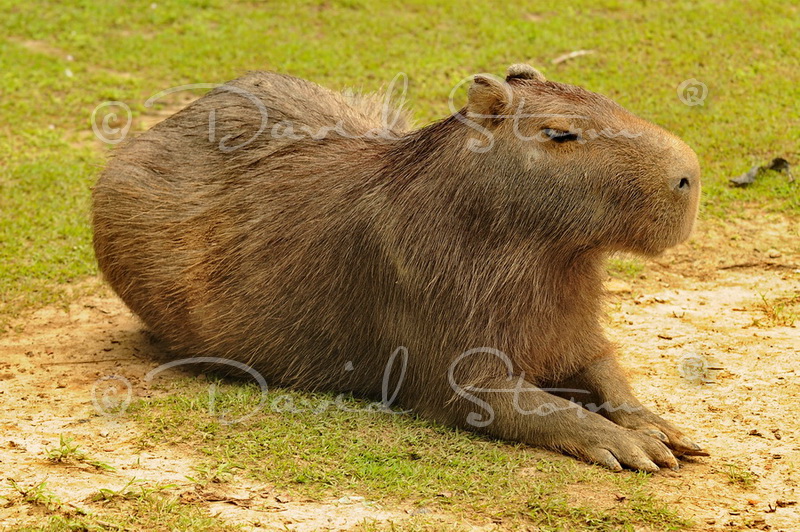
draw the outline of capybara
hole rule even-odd
[[[464,108],[441,121],[414,130],[402,111],[384,106],[374,97],[330,91],[308,81],[271,72],[253,72],[217,88],[120,148],[103,172],[93,192],[94,247],[100,267],[110,285],[176,357],[220,357],[248,364],[274,385],[372,396],[441,423],[564,452],[609,467],[650,471],[677,466],[676,456],[705,453],[671,424],[648,410],[634,397],[601,326],[605,257],[618,250],[652,256],[687,239],[694,222],[701,187],[697,155],[676,136],[634,115],[606,97],[575,86],[549,81],[530,65],[512,65],[505,80],[487,74],[473,77]]]

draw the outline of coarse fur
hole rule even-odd
[[[528,65],[513,65],[504,81],[487,75],[475,76],[466,107],[452,117],[412,131],[406,115],[375,98],[333,92],[307,81],[270,72],[252,72],[213,91],[119,149],[93,191],[94,243],[99,266],[116,293],[176,355],[225,357],[251,365],[272,384],[312,390],[348,391],[376,397],[385,391],[384,375],[389,357],[400,345],[408,349],[406,370],[401,382],[399,366],[388,376],[400,405],[444,423],[558,449],[617,469],[621,465],[648,470],[675,462],[660,439],[678,454],[702,454],[698,447],[634,400],[600,326],[605,256],[618,250],[653,255],[684,240],[691,232],[700,190],[698,161],[690,148],[670,133],[629,113],[607,98],[574,86],[552,82]],[[599,412],[582,421],[568,411],[547,416],[520,414],[538,405],[575,405],[584,398],[540,390],[569,384],[583,388],[597,402],[632,406],[641,413]],[[568,140],[552,139],[553,132],[576,135]],[[457,361],[458,356],[475,348],[488,348]],[[511,401],[520,382],[529,388]]]

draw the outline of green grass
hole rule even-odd
[[[792,327],[800,315],[800,293],[796,293],[782,297],[768,298],[766,294],[760,293],[761,302],[758,307],[763,313],[765,317],[766,323],[762,323],[761,320],[756,319],[753,325],[781,326]]]
[[[0,331],[11,315],[41,304],[67,301],[82,279],[95,274],[89,223],[89,191],[110,150],[93,136],[90,114],[104,100],[125,101],[137,120],[147,113],[144,100],[162,90],[184,84],[223,82],[251,69],[272,69],[308,78],[330,87],[380,90],[400,71],[410,76],[407,105],[422,124],[448,114],[447,94],[457,82],[476,72],[502,73],[509,64],[524,61],[539,67],[550,79],[581,85],[612,97],[632,111],[677,133],[698,151],[704,173],[703,216],[724,220],[746,207],[796,217],[800,212],[800,183],[789,184],[785,175],[768,171],[749,189],[729,188],[727,179],[780,155],[797,165],[800,153],[800,58],[795,35],[800,6],[779,0],[727,3],[705,0],[662,3],[630,0],[513,2],[406,2],[401,10],[387,1],[340,0],[252,2],[215,0],[104,2],[0,1]],[[646,476],[612,474],[520,446],[501,444],[400,416],[326,411],[318,415],[265,412],[246,424],[226,426],[203,414],[202,391],[140,404],[133,410],[158,443],[185,441],[205,453],[194,478],[199,484],[249,476],[313,497],[346,492],[513,524],[551,529],[618,530],[642,525],[662,530],[687,526],[674,512],[645,493]],[[160,516],[175,529],[215,529],[221,525],[157,492],[134,498],[109,493],[108,505],[130,515],[128,524]],[[568,500],[564,491],[584,484],[593,490],[613,488],[626,498],[609,510]],[[678,84],[693,77],[708,86],[706,104],[688,107],[677,97]],[[97,525],[86,516],[54,515],[48,529],[65,530]],[[253,400],[253,389],[235,385],[222,395],[233,410]],[[630,279],[641,273],[641,262],[619,259],[611,264],[614,275]],[[596,52],[556,66],[550,62],[557,55],[586,48]],[[29,492],[32,499],[48,502],[43,486]],[[294,395],[295,401],[319,402],[323,396]],[[426,528],[425,516],[402,527]],[[519,471],[532,470],[532,478],[519,480]],[[764,302],[777,316],[784,308]]]
[[[175,486],[169,485],[150,486],[134,480],[119,490],[99,488],[98,493],[93,499],[101,508],[91,510],[75,504],[64,504],[47,486],[45,481],[28,487],[12,479],[8,479],[10,486],[16,494],[4,501],[4,508],[11,508],[23,502],[33,509],[25,520],[29,522],[39,514],[40,518],[35,525],[23,525],[13,529],[19,531],[90,531],[113,530],[185,530],[217,532],[242,529],[237,526],[226,523],[209,516],[205,510],[199,507],[183,503],[171,490]]]
[[[142,446],[178,445],[196,449],[202,458],[198,469],[204,481],[227,482],[235,475],[274,486],[276,491],[319,500],[337,499],[346,495],[357,495],[385,505],[443,513],[476,523],[497,522],[509,527],[537,525],[545,530],[567,529],[612,530],[649,526],[662,530],[677,530],[689,525],[671,509],[645,492],[648,475],[629,473],[617,474],[522,445],[494,441],[468,433],[434,425],[407,415],[365,412],[368,402],[347,397],[337,403],[335,397],[324,394],[304,394],[279,389],[270,391],[265,408],[242,424],[224,425],[216,414],[209,413],[208,387],[187,378],[166,383],[167,396],[131,405],[131,415],[146,428]],[[218,382],[213,408],[231,418],[247,415],[259,403],[260,391],[257,386]],[[583,496],[600,492],[622,494],[610,508],[596,508],[581,501]]]
[[[115,471],[114,467],[107,463],[102,461],[90,458],[83,449],[81,449],[79,444],[75,443],[74,438],[62,434],[59,438],[59,446],[47,449],[47,459],[54,463],[59,463],[82,462],[104,471]]]
[[[245,468],[240,465],[227,462],[218,462],[214,464],[203,463],[193,468],[197,475],[185,477],[189,480],[201,486],[205,486],[211,483],[223,483],[231,481],[235,476],[237,471]]]
[[[727,477],[729,482],[744,489],[752,488],[755,484],[756,480],[756,475],[746,468],[740,465],[732,463],[725,464],[723,472]]]
[[[23,501],[33,505],[43,507],[48,510],[56,509],[61,507],[61,501],[47,486],[47,482],[43,481],[28,487],[23,486],[13,479],[9,478],[8,481],[11,487],[21,496]]]
[[[516,2],[409,2],[401,11],[386,1],[282,1],[259,3],[212,0],[109,3],[0,0],[0,187],[0,315],[62,298],[59,287],[96,272],[90,248],[88,192],[108,153],[92,139],[90,115],[105,100],[123,100],[140,117],[145,99],[161,90],[186,83],[223,82],[249,69],[274,69],[306,77],[335,88],[381,89],[399,71],[410,77],[408,104],[421,123],[446,115],[449,89],[466,76],[481,71],[501,73],[509,63],[527,61],[541,68],[552,79],[578,84],[611,96],[635,112],[678,133],[698,151],[704,170],[706,216],[725,217],[743,203],[796,215],[800,210],[798,184],[790,185],[784,175],[770,172],[749,189],[730,189],[725,180],[777,155],[798,163],[800,60],[794,38],[800,8],[787,1],[761,1],[723,5],[713,1],[654,3],[636,1]],[[686,106],[679,100],[676,87],[692,77],[709,87],[705,106]],[[597,52],[556,66],[549,61],[563,52],[587,48]]]
[[[608,262],[607,269],[612,276],[622,279],[634,279],[640,276],[644,270],[645,266],[643,262],[634,258],[611,257]]]

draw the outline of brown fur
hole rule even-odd
[[[377,100],[331,92],[312,83],[273,73],[251,73],[230,83],[261,101],[270,116],[263,131],[259,111],[245,96],[218,88],[120,149],[93,190],[95,249],[102,272],[120,297],[177,355],[226,357],[252,365],[272,384],[379,395],[388,356],[399,346],[408,347],[408,369],[397,400],[404,406],[444,423],[471,428],[475,419],[492,419],[483,432],[551,447],[614,467],[653,468],[652,462],[673,466],[674,459],[657,440],[628,429],[653,432],[676,452],[700,452],[673,427],[642,408],[643,414],[522,416],[510,393],[522,376],[530,388],[572,384],[586,388],[597,400],[642,406],[631,396],[600,327],[604,256],[617,250],[653,255],[684,240],[691,230],[698,202],[699,170],[694,152],[671,134],[631,114],[607,98],[573,86],[551,82],[527,65],[514,65],[506,81],[477,75],[466,107],[459,114],[410,132],[403,114],[393,109],[386,129]],[[487,346],[509,355],[513,370],[489,353],[465,359],[455,372],[457,382],[505,389],[472,394],[493,406],[491,414],[448,384],[448,368],[461,352]],[[306,125],[313,132],[341,121],[342,127],[319,138],[276,139],[274,125],[289,121],[297,133]],[[526,390],[519,401],[530,406],[567,403],[555,394]],[[581,132],[582,140],[558,143],[543,136],[543,128]],[[226,147],[253,140],[237,150],[220,150],[219,139],[228,135]],[[209,114],[213,109],[216,132],[209,142]],[[384,128],[383,139],[371,134]]]

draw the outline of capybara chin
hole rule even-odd
[[[672,425],[643,407],[633,395],[601,328],[604,261],[608,252],[627,251],[651,256],[686,239],[693,225],[701,186],[695,153],[674,135],[632,114],[605,97],[574,86],[549,81],[531,66],[513,65],[504,81],[489,75],[475,75],[463,110],[429,126],[413,130],[401,110],[383,109],[375,98],[333,92],[307,81],[275,73],[253,72],[218,88],[117,150],[93,191],[94,245],[100,268],[115,291],[177,357],[222,357],[251,365],[272,384],[311,390],[347,391],[383,399],[439,422],[560,451],[615,469],[623,467],[649,471],[677,466],[676,455],[705,453]]]

